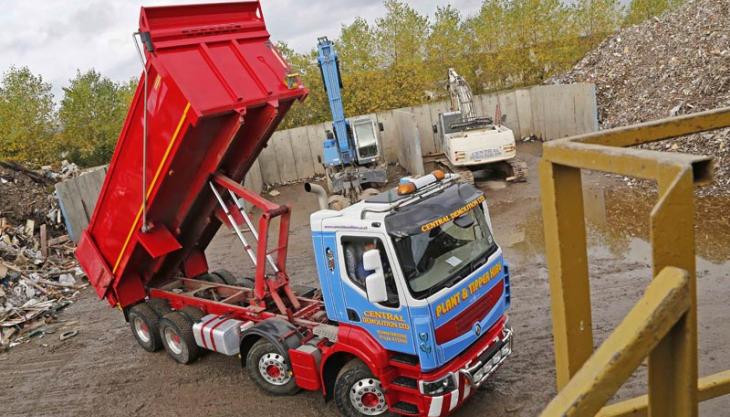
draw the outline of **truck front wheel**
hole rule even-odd
[[[379,416],[387,413],[388,408],[383,390],[379,379],[375,378],[367,366],[359,360],[353,359],[342,368],[337,377],[335,384],[335,390],[334,394],[337,407],[342,414],[347,417]]]
[[[264,390],[275,395],[294,395],[299,389],[295,381],[288,361],[271,342],[263,338],[256,341],[249,351],[246,357],[246,365],[247,371],[251,379]]]
[[[165,315],[159,322],[159,330],[161,339],[167,353],[178,362],[184,364],[190,363],[197,359],[200,354],[200,349],[195,342],[192,327],[192,320],[185,314],[179,311],[175,311]]]

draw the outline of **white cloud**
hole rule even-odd
[[[92,68],[118,81],[139,75],[140,69],[131,34],[137,30],[140,6],[199,3],[200,0],[27,0],[3,0],[3,11],[0,15],[0,73],[12,66],[26,66],[52,84],[57,98],[62,94],[62,89],[75,74],[78,69],[82,71]],[[341,25],[351,23],[358,15],[372,22],[385,13],[381,0],[261,0],[264,16],[273,40],[285,42],[298,51],[307,51],[315,45],[318,36],[336,37],[339,33]],[[452,4],[466,15],[471,15],[479,9],[481,0],[418,0],[411,3],[422,13],[433,15],[437,5]]]

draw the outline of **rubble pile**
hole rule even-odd
[[[638,25],[626,28],[616,33],[583,58],[570,72],[551,79],[550,83],[592,82],[596,84],[600,124],[604,129],[730,105],[730,32],[727,27],[730,20],[730,2],[723,0],[690,0],[677,9]],[[730,194],[730,130],[727,129],[644,145],[650,149],[710,155],[715,158],[715,183],[710,187],[700,190],[701,194]]]
[[[74,246],[67,235],[63,235],[63,221],[53,193],[53,183],[77,175],[79,169],[72,164],[65,163],[59,172],[46,168],[35,172],[14,163],[0,162],[0,352],[34,337],[53,332],[52,324],[56,319],[56,313],[73,302],[79,291],[87,285],[81,281],[83,274],[74,257]]]
[[[61,213],[56,199],[53,194],[53,187],[54,183],[79,175],[80,171],[77,166],[64,160],[61,165],[60,170],[56,171],[49,167],[44,167],[39,171],[34,171],[15,163],[0,161],[0,217],[14,224],[23,224],[29,219],[35,221],[37,225],[46,223],[54,236],[63,233],[64,227]]]

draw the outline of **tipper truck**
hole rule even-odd
[[[510,304],[509,269],[493,236],[485,196],[473,186],[438,170],[419,178],[403,178],[397,187],[340,210],[327,209],[327,193],[317,184],[304,185],[319,198],[321,209],[310,215],[311,235],[320,290],[290,285],[286,264],[290,207],[269,202],[240,183],[293,101],[304,99],[308,91],[271,44],[258,1],[233,3],[142,8],[138,35],[144,48],[145,68],[125,122],[92,217],[75,254],[98,295],[122,311],[139,345],[148,352],[163,349],[178,363],[190,364],[207,350],[238,357],[249,376],[263,391],[276,395],[292,395],[301,389],[320,391],[326,400],[333,399],[343,416],[374,416],[389,412],[403,415],[442,416],[459,408],[512,353],[512,332],[506,312]],[[253,266],[252,279],[209,266],[205,250],[222,224],[234,230]]]

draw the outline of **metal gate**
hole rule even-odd
[[[712,161],[710,157],[638,149],[632,146],[730,126],[730,107],[562,139],[545,144],[540,169],[547,262],[552,304],[552,315],[558,394],[543,411],[542,416],[678,416],[697,417],[698,402],[730,393],[730,370],[698,379],[697,295],[695,267],[694,210],[694,187],[712,180]],[[650,214],[650,233],[654,277],[642,297],[600,347],[594,352],[581,172],[582,168],[656,181],[658,188],[658,200]],[[604,406],[647,356],[648,360],[648,395]]]

